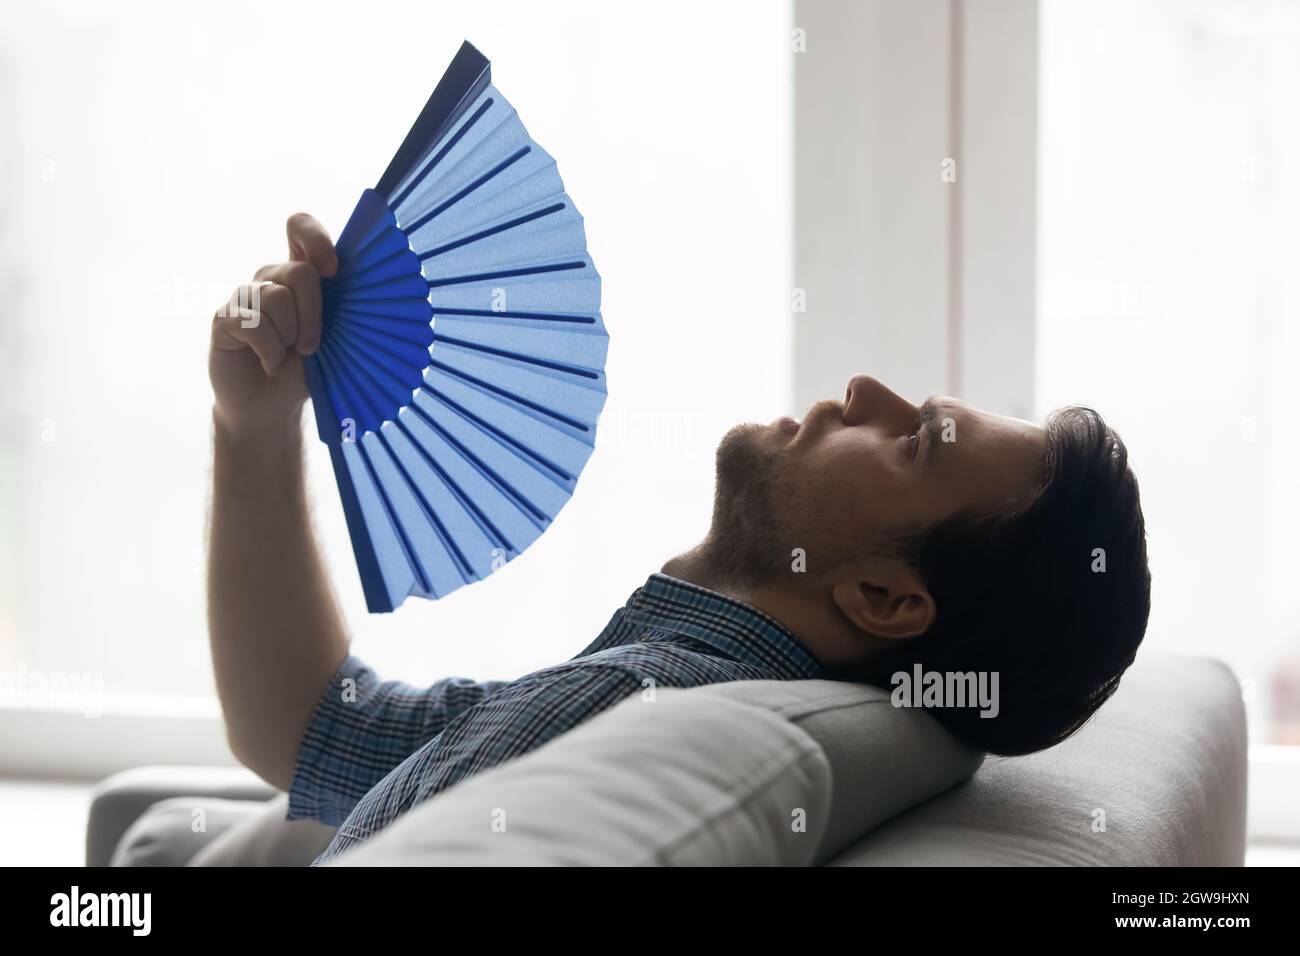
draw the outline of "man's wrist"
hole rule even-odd
[[[297,498],[303,495],[303,447],[301,415],[288,420],[232,423],[214,409],[214,480],[216,488],[239,494],[246,493],[259,496],[278,488],[274,493]]]
[[[301,444],[303,404],[298,405],[282,416],[271,417],[239,418],[226,414],[218,404],[213,406],[213,424],[217,439],[230,447],[253,446],[264,448],[284,445],[290,442]]]

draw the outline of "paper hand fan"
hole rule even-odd
[[[490,63],[465,42],[376,186],[364,193],[337,241],[338,273],[324,282],[321,348],[304,362],[320,438],[328,445],[368,607],[372,612],[393,610],[412,594],[434,600],[487,575],[524,550],[545,530],[568,499],[593,448],[597,419],[605,400],[607,336],[600,313],[600,278],[587,251],[583,220],[566,193],[554,160],[532,140],[514,110],[490,81]]]

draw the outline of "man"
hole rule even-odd
[[[983,412],[951,398],[932,398],[917,408],[865,375],[850,379],[843,401],[820,401],[803,418],[733,428],[718,446],[715,515],[705,540],[652,575],[585,650],[572,660],[511,682],[448,678],[422,689],[378,678],[353,656],[311,531],[303,483],[301,412],[307,395],[301,363],[321,342],[321,279],[338,269],[330,238],[316,220],[299,214],[288,221],[291,261],[258,271],[259,322],[225,308],[214,318],[210,371],[215,394],[215,447],[208,600],[212,654],[230,745],[243,764],[289,794],[289,818],[313,818],[340,828],[323,861],[372,835],[419,802],[474,773],[535,748],[644,687],[642,682],[683,687],[733,680],[830,678],[869,682],[888,689],[915,673],[992,676],[997,702],[925,697],[922,702],[954,735],[991,752],[1017,755],[1050,746],[1077,730],[1114,690],[1144,635],[1150,602],[1144,526],[1136,483],[1119,438],[1089,409],[1065,409],[1040,426]],[[251,286],[236,295],[252,302]]]

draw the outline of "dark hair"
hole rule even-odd
[[[929,631],[878,655],[843,676],[891,689],[893,675],[921,666],[924,671],[945,673],[998,672],[998,716],[981,718],[978,707],[932,707],[928,711],[959,739],[994,754],[1017,755],[1050,747],[1076,732],[1114,691],[1143,639],[1150,610],[1150,577],[1138,485],[1120,437],[1091,408],[1071,407],[1056,411],[1046,422],[1048,449],[1041,486],[1030,502],[993,514],[956,516],[902,541],[902,553],[919,570],[937,605],[936,619]]]

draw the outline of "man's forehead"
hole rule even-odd
[[[949,454],[935,456],[950,477],[959,478],[978,499],[999,501],[1030,493],[1040,479],[1047,447],[1045,429],[1031,422],[982,410],[962,401],[947,397],[935,397],[932,406],[941,424],[940,440]]]
[[[922,406],[923,415],[927,413],[934,415],[941,421],[945,418],[951,418],[954,424],[961,418],[986,425],[1005,429],[1010,433],[1017,433],[1031,437],[1036,433],[1045,433],[1044,429],[1034,422],[981,409],[955,397],[936,395],[927,398]]]

